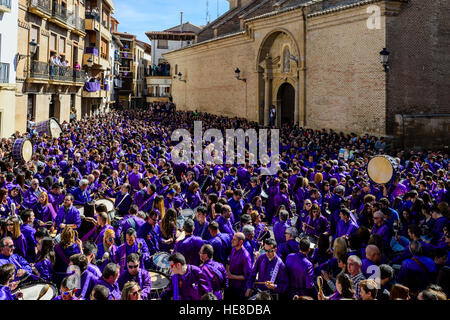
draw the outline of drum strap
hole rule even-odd
[[[121,201],[120,201],[116,207],[117,210],[119,207],[125,199],[126,198],[129,196],[129,193],[126,193],[123,197]]]
[[[70,260],[66,257],[62,249],[59,245],[60,244],[56,244],[54,248],[56,253],[58,254],[65,264],[66,263],[68,265],[70,264]]]
[[[220,271],[214,264],[210,263],[209,264],[205,264],[205,274],[209,279],[212,283],[212,281],[214,277],[215,276],[210,273],[213,272],[219,279],[219,280],[221,279],[221,275]]]
[[[277,261],[273,270],[272,275],[270,281],[270,282],[275,283],[279,270],[281,263],[282,262],[280,258],[276,256],[273,258],[277,259]],[[268,261],[267,256],[262,262],[262,268],[263,272],[265,271],[266,265]]]
[[[179,297],[179,287],[178,274],[174,274],[172,277],[173,293],[173,300],[180,300]]]
[[[154,193],[150,198],[145,201],[138,209],[139,210],[141,210],[148,202],[154,198]]]
[[[53,207],[53,206],[49,201],[48,206],[50,211],[53,219],[54,221],[56,218],[57,214],[54,208]]]

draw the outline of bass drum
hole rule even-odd
[[[29,282],[19,286],[15,289],[13,293],[15,293],[20,290],[23,294],[23,300],[38,300],[39,297],[41,298],[39,300],[51,300],[57,296],[58,291],[54,284],[47,282],[41,281],[43,282]]]
[[[12,152],[13,158],[16,162],[20,162],[24,161],[27,162],[31,160],[33,152],[33,146],[30,140],[24,139],[17,139],[14,143]]]
[[[63,130],[58,121],[54,118],[50,118],[50,119],[40,122],[36,125],[36,130],[40,135],[44,135],[44,134],[53,138],[59,138]]]
[[[114,202],[110,199],[99,199],[95,201],[95,205],[97,206],[101,204],[105,205],[107,210],[107,212],[111,222],[115,219],[115,213]]]
[[[169,285],[170,283],[170,278],[166,275],[160,272],[156,271],[149,270],[149,272],[151,279],[151,291],[150,298],[160,300],[161,295]]]
[[[398,164],[396,160],[392,157],[385,155],[381,155],[379,156],[375,156],[371,158],[368,164],[367,168],[367,172],[370,179],[374,182],[378,184],[382,184],[389,183],[395,176],[397,172],[398,168]]]

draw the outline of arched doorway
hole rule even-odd
[[[295,100],[295,89],[291,84],[286,82],[281,85],[278,91],[277,96],[277,100],[279,104],[277,123],[280,125],[285,123],[294,124]]]

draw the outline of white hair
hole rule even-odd
[[[79,183],[79,185],[80,187],[84,185],[88,185],[89,183],[90,182],[86,179],[81,179]]]

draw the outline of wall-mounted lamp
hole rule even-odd
[[[22,59],[23,59],[30,56],[33,57],[36,53],[39,46],[39,44],[33,39],[29,44],[29,50],[30,54],[28,55],[18,54],[18,62]]]
[[[93,59],[90,57],[87,61],[87,65],[90,69],[93,65]]]
[[[184,81],[182,78],[182,74],[180,71],[177,76],[178,76],[178,80],[183,82],[187,82],[188,81],[184,79]]]
[[[240,78],[240,74],[241,72],[239,68],[236,68],[235,73],[236,79],[241,81],[245,82],[248,80],[245,78]]]
[[[384,49],[380,52],[380,56],[381,62],[384,68],[384,71],[387,72],[390,68],[389,63],[389,59],[390,53],[386,48],[382,48]]]

